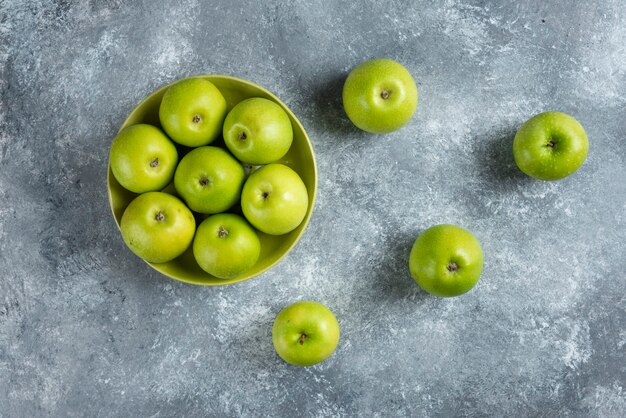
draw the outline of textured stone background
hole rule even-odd
[[[0,416],[297,416],[377,415],[382,416],[624,416],[626,412],[626,3],[622,0],[554,2],[536,1],[239,1],[90,1],[0,0]],[[135,104],[155,88],[178,78],[200,73],[222,73],[249,79],[271,89],[295,111],[313,139],[319,167],[318,201],[309,228],[298,246],[278,267],[254,280],[222,288],[200,288],[172,281],[151,270],[124,247],[107,205],[105,177],[109,145],[122,121]],[[368,58],[384,56],[402,61],[417,80],[421,95],[417,113],[407,127],[383,137],[357,131],[344,116],[339,92],[349,69]],[[446,221],[472,230],[482,242],[486,257],[483,279],[471,293],[455,299],[436,299],[419,290],[408,274],[407,259],[413,239],[425,228]],[[560,110],[576,116],[587,129],[591,146],[587,162],[574,176],[555,183],[534,181],[518,172],[511,155],[512,135],[525,119],[544,110]],[[300,299],[320,300],[335,312],[342,326],[342,340],[333,358],[313,368],[295,368],[283,363],[273,351],[270,334],[273,318],[282,307]]]

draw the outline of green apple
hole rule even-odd
[[[483,264],[483,253],[479,242],[470,232],[455,225],[442,224],[430,228],[423,232],[416,240],[410,253],[409,264],[410,273],[419,286],[432,295],[444,297],[458,296],[467,292],[475,286],[479,279]]]
[[[277,316],[273,325],[272,334],[272,340],[276,351],[281,358],[288,363],[299,366],[309,366],[320,362],[332,355],[338,344],[340,337],[340,328],[336,317],[327,307],[320,303],[312,301],[301,301],[293,304],[283,309]]]
[[[305,217],[308,207],[308,195],[306,187],[297,173],[287,166],[274,163],[262,167],[251,174],[244,184],[241,196],[241,206],[245,217],[256,229],[271,235],[280,235],[288,233],[298,227]]]
[[[255,265],[260,255],[261,245],[255,230],[239,215],[223,213],[211,216],[204,220],[198,227],[193,243],[193,254],[200,267],[208,273],[218,278],[227,279],[235,277],[245,272]]]
[[[583,127],[575,118],[560,112],[545,112],[534,116],[523,124],[516,133],[513,144],[513,151],[515,162],[522,171],[528,175],[541,180],[557,180],[568,176],[576,171],[585,161],[589,147],[586,133]]]
[[[199,213],[210,214],[222,212],[230,208],[239,200],[243,183],[245,179],[245,172],[243,166],[225,150],[211,145],[194,149],[182,158],[176,170],[174,178],[175,189],[191,209]]]
[[[154,263],[163,263],[174,259],[182,254],[190,245],[194,236],[196,223],[192,212],[177,198],[169,194],[161,192],[149,192],[140,195],[133,200],[124,211],[120,225],[121,233],[124,241],[131,251],[144,260]]]
[[[126,189],[136,193],[141,193],[160,190],[166,187],[172,180],[178,161],[178,154],[175,146],[165,134],[155,126],[144,124],[138,124],[123,129],[113,141],[110,151],[110,166],[115,179]]]
[[[221,134],[223,122],[227,112],[227,102],[215,85],[206,79],[198,78],[189,78],[180,81],[171,86],[164,94],[159,110],[159,116],[162,127],[172,140],[182,145],[193,147],[206,145],[212,142]]]
[[[224,122],[223,135],[226,146],[236,158],[245,163],[259,165],[277,161],[285,155],[291,146],[293,138],[292,126],[288,115],[279,105],[270,100],[262,98],[251,98],[238,103],[228,114]]]
[[[416,85],[411,75],[403,65],[390,59],[373,59],[360,64],[351,71],[346,80],[343,89],[343,103],[346,114],[355,126],[365,131],[373,133],[386,133],[397,130],[403,126],[410,120],[416,109],[418,100],[418,93]]]

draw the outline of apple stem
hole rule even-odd
[[[551,139],[547,144],[548,147],[553,148],[555,147],[556,143],[554,143]]]
[[[218,235],[219,238],[224,238],[228,235],[228,231],[226,230],[224,226],[220,226],[219,228]]]
[[[199,114],[195,114],[197,115],[194,115],[192,119],[193,123],[199,123],[202,119],[200,115]]]
[[[161,222],[165,220],[165,216],[162,211],[158,211],[155,216],[155,220],[158,222]]]
[[[384,89],[381,93],[381,98],[385,100],[387,100],[389,97],[391,93],[389,90]]]
[[[158,166],[159,165],[159,161],[158,157],[156,157],[150,161],[150,167],[154,168]]]
[[[458,264],[454,262],[450,262],[447,266],[447,270],[451,272],[455,272],[459,270],[459,268]]]
[[[246,139],[247,137],[246,133],[242,131],[238,135],[238,139],[242,141]]]
[[[307,337],[308,336],[304,333],[302,333],[299,339],[299,344],[302,345],[303,345],[305,340]]]

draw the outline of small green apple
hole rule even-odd
[[[200,267],[208,273],[218,278],[227,279],[235,277],[245,272],[255,265],[260,255],[261,245],[255,230],[240,215],[223,213],[211,216],[204,220],[198,227],[193,243],[193,254]]]
[[[251,98],[238,103],[228,114],[224,122],[223,135],[226,145],[236,158],[245,163],[259,165],[277,161],[285,155],[291,146],[293,138],[292,126],[288,115],[279,105],[270,100],[262,98]]]
[[[178,154],[175,146],[165,134],[155,126],[144,124],[138,124],[123,129],[113,141],[110,151],[110,164],[113,175],[120,185],[128,190],[137,193],[160,190],[166,187],[172,180],[178,161]]]
[[[478,282],[483,267],[483,253],[479,241],[468,231],[454,225],[442,224],[430,228],[423,232],[416,240],[410,253],[409,264],[410,273],[415,281],[427,292],[436,296],[446,297],[457,296],[467,292]]]
[[[560,112],[545,112],[534,116],[523,124],[516,133],[513,144],[513,151],[515,162],[522,171],[528,175],[541,180],[557,180],[568,176],[578,170],[585,160],[588,152],[588,141],[586,133],[583,127],[575,118]]]
[[[327,307],[320,303],[312,301],[301,301],[293,304],[283,309],[276,317],[272,330],[272,340],[276,351],[281,358],[288,363],[299,366],[309,366],[320,362],[332,355],[338,344],[340,337],[340,328],[336,317]]]
[[[394,131],[405,125],[410,119],[416,110],[418,99],[418,93],[416,85],[411,75],[403,65],[390,59],[373,59],[360,64],[351,71],[346,80],[343,89],[343,103],[346,114],[355,126],[365,131],[373,133],[386,133]]]
[[[206,79],[198,78],[188,78],[177,82],[168,88],[163,97],[159,110],[159,116],[162,127],[172,140],[182,145],[193,147],[203,146],[212,142],[221,134],[223,122],[227,112],[227,102],[215,85]]]
[[[149,262],[156,263],[163,263],[174,259],[182,254],[190,245],[194,236],[196,223],[192,212],[177,198],[169,194],[161,192],[149,192],[140,195],[133,200],[124,211],[120,225],[121,234],[125,243],[134,254]]]
[[[308,208],[308,195],[306,187],[297,173],[287,166],[274,163],[262,167],[251,174],[244,184],[241,196],[241,206],[245,217],[256,229],[271,235],[280,235],[285,234],[295,229],[302,223]]]
[[[243,183],[245,179],[245,172],[243,166],[225,150],[212,146],[206,146],[193,149],[181,159],[174,176],[174,184],[177,192],[192,210],[200,213],[211,214],[222,212],[230,208],[239,200]]]

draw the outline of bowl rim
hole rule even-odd
[[[213,282],[201,282],[175,276],[162,270],[157,264],[142,260],[152,268],[161,274],[171,279],[190,284],[201,286],[224,286],[246,281],[259,276],[273,268],[283,260],[293,249],[300,240],[305,232],[307,228],[314,210],[317,196],[318,178],[317,164],[313,145],[304,127],[300,121],[287,105],[275,95],[265,88],[253,82],[236,77],[220,74],[199,74],[174,80],[152,91],[148,94],[138,103],[134,106],[132,110],[124,120],[118,130],[118,134],[123,128],[135,115],[139,110],[142,105],[156,95],[167,89],[174,84],[182,80],[192,78],[202,78],[211,81],[217,79],[232,81],[250,86],[259,90],[266,94],[274,101],[279,104],[296,124],[302,132],[309,150],[313,166],[313,190],[309,205],[310,210],[308,210],[301,224],[302,227],[290,246],[271,264],[254,274],[249,276],[244,276],[237,278]],[[107,190],[109,205],[113,219],[119,231],[121,232],[120,225],[115,215],[112,195],[111,190],[111,177],[110,156],[109,154],[107,166]]]

